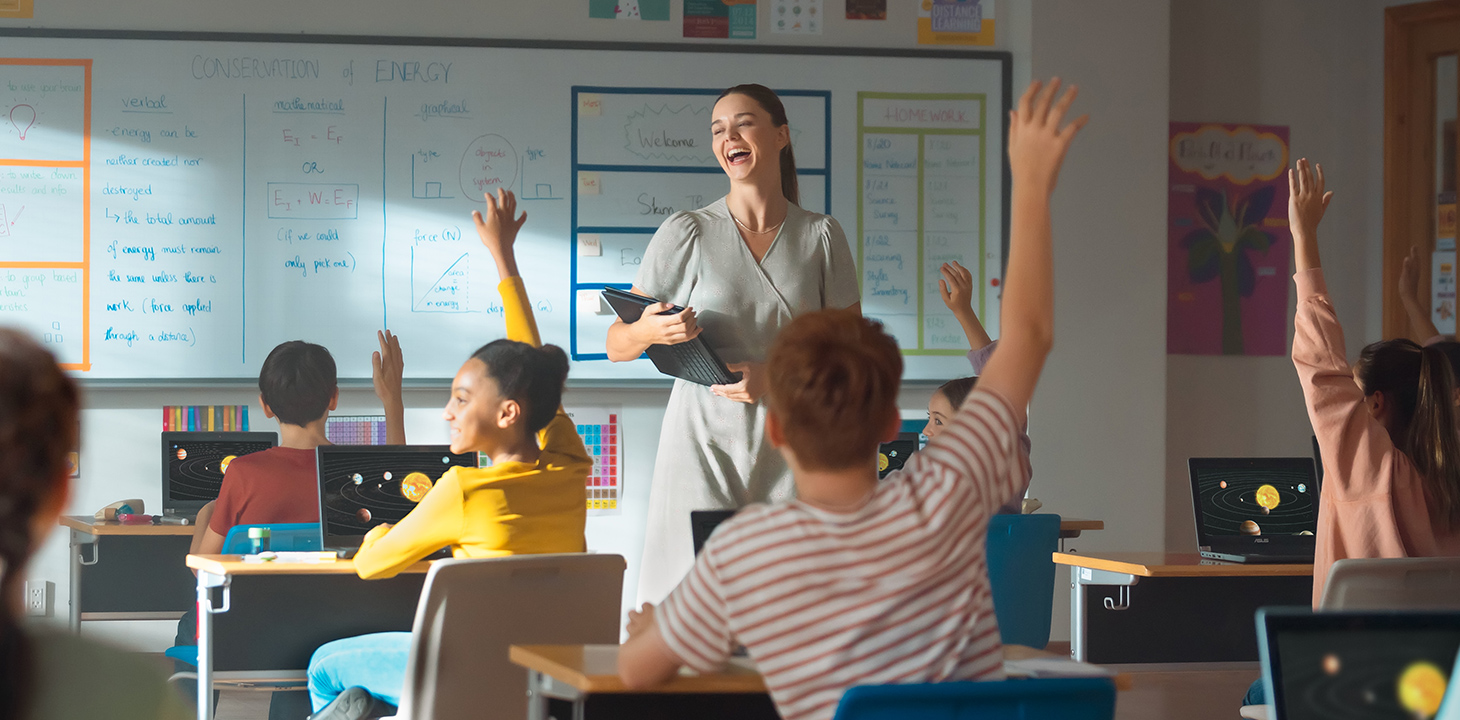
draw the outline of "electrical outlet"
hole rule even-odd
[[[53,582],[39,580],[25,582],[25,614],[29,616],[47,617],[51,615],[54,586]]]

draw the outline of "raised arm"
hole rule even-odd
[[[941,279],[938,281],[940,294],[944,303],[957,319],[972,350],[978,351],[993,343],[972,307],[973,283],[971,271],[955,261],[950,263],[944,263],[940,268]]]
[[[1421,342],[1426,342],[1440,335],[1440,332],[1433,322],[1430,312],[1420,303],[1418,287],[1419,270],[1423,264],[1418,248],[1412,247],[1403,262],[1398,285],[1398,293],[1408,319],[1411,338]]]
[[[1053,341],[1052,257],[1050,201],[1063,159],[1078,130],[1088,121],[1084,115],[1063,126],[1064,117],[1078,93],[1074,85],[1055,103],[1060,81],[1056,78],[1043,88],[1038,81],[1032,83],[1011,115],[1008,149],[1013,179],[1012,224],[1009,261],[1003,297],[1000,347],[993,355],[980,378],[980,387],[998,392],[1010,403],[1018,419],[1022,419]]]
[[[380,349],[372,354],[372,376],[375,392],[382,402],[386,420],[386,445],[406,445],[404,425],[404,412],[402,386],[403,378],[403,357],[398,336],[394,336],[388,329],[377,333]]]

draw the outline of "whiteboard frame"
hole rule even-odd
[[[1000,115],[999,152],[1002,181],[1000,200],[1002,210],[1000,278],[1005,274],[1009,249],[1012,178],[1007,156],[1008,114],[1013,106],[1013,56],[1009,51],[936,49],[871,48],[824,46],[743,45],[723,43],[649,43],[602,41],[565,41],[495,38],[319,34],[297,34],[27,28],[0,28],[0,38],[108,39],[121,40],[258,43],[518,49],[555,49],[622,52],[680,52],[794,56],[833,56],[973,60],[1000,64],[1002,111]],[[78,373],[72,376],[86,387],[235,387],[255,385],[256,378],[89,378]],[[568,388],[663,388],[672,385],[672,379],[568,379]],[[407,387],[437,387],[450,384],[451,378],[418,378],[404,381]],[[340,387],[370,386],[371,378],[339,378]],[[936,386],[943,381],[903,379],[904,386]]]

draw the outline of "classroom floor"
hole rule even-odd
[[[1250,671],[1158,672],[1131,673],[1133,688],[1118,694],[1116,720],[1235,720],[1238,707],[1251,682],[1257,678],[1257,670]],[[215,720],[267,720],[270,694],[262,692],[224,691],[221,696]]]

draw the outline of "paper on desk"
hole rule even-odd
[[[337,558],[336,554],[332,552],[304,551],[285,551],[273,553],[272,559],[256,554],[243,556],[243,562],[248,563],[317,563],[334,562]]]
[[[1042,678],[1067,677],[1113,677],[1115,673],[1104,667],[1062,658],[1028,658],[1017,660],[1005,660],[1004,665],[1005,674],[1009,677]]]

